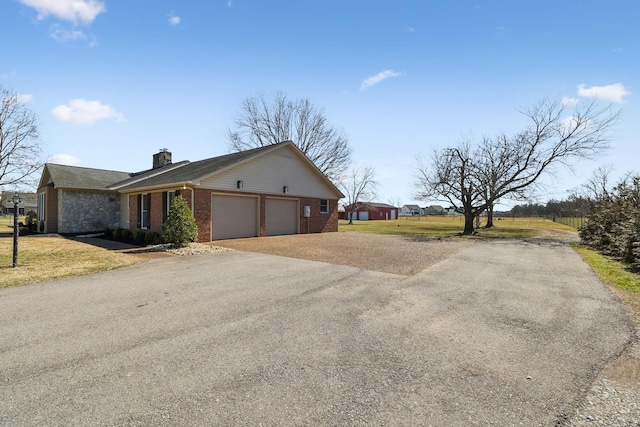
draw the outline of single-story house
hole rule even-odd
[[[30,211],[36,211],[37,208],[36,197],[35,193],[31,193],[17,192],[20,198],[20,202],[18,206],[18,211],[19,215],[24,215]],[[5,215],[14,213],[14,209],[15,205],[13,201],[14,192],[7,191],[3,191],[0,194],[0,212]]]
[[[445,215],[446,213],[445,209],[442,206],[438,205],[430,205],[430,206],[423,208],[424,214],[425,215]]]
[[[392,220],[398,218],[398,208],[388,204],[375,202],[363,203],[358,202],[353,213],[353,220]],[[345,206],[345,215],[344,219],[348,219],[351,214],[351,206]]]
[[[170,151],[162,150],[153,156],[153,169],[134,173],[84,168],[47,163],[44,168],[38,190],[38,209],[41,231],[63,233],[84,233],[119,227],[134,231],[141,230],[161,232],[168,213],[171,200],[179,194],[186,199],[194,215],[198,229],[198,242],[231,238],[338,231],[338,200],[344,196],[332,182],[289,140],[277,144],[193,162],[187,161],[172,163]]]

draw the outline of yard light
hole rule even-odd
[[[13,194],[12,200],[14,204],[14,225],[13,248],[13,263],[12,267],[15,268],[18,266],[18,247],[19,225],[18,221],[19,205],[21,202],[20,196],[17,192]]]

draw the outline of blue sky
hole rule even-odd
[[[634,0],[601,2],[509,1],[244,0],[3,0],[0,6],[0,37],[3,41],[0,65],[0,84],[20,94],[38,116],[41,140],[47,160],[87,167],[131,171],[150,168],[152,155],[162,148],[171,150],[174,161],[201,159],[228,153],[227,134],[244,98],[257,93],[283,91],[291,98],[307,98],[324,110],[331,124],[344,130],[353,149],[353,164],[374,166],[380,184],[377,201],[428,204],[412,197],[417,155],[428,156],[434,148],[453,144],[469,134],[478,137],[516,131],[529,124],[518,111],[546,98],[582,103],[596,99],[624,112],[611,140],[612,149],[596,161],[578,163],[573,172],[561,168],[537,201],[566,197],[567,191],[584,183],[599,165],[613,164],[615,178],[629,171],[640,172],[640,112],[637,99],[640,94],[640,2]]]

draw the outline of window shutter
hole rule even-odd
[[[163,224],[166,222],[168,209],[167,203],[168,201],[168,192],[163,192],[162,195],[162,212]]]
[[[145,195],[145,196],[147,200],[146,207],[147,205],[146,214],[146,219],[147,229],[151,230],[151,221],[150,223],[151,215],[151,193],[149,193]]]

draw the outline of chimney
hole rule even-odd
[[[153,169],[156,169],[172,163],[172,156],[168,149],[162,148],[157,154],[153,155]]]

